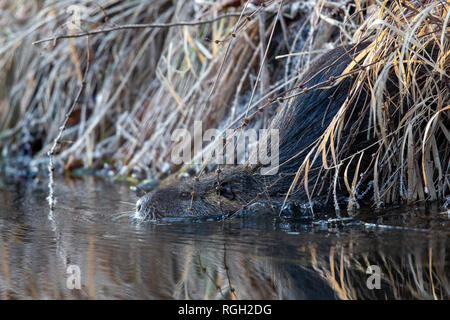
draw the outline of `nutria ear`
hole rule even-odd
[[[235,196],[232,190],[231,185],[229,182],[223,182],[222,184],[221,182],[218,192],[219,194],[229,200],[233,200],[235,197]]]

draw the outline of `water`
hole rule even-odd
[[[365,220],[371,223],[407,226],[411,229],[378,228],[356,221],[345,221],[341,224],[311,223],[288,221],[272,216],[244,217],[227,221],[182,222],[161,224],[139,223],[130,219],[136,198],[127,186],[88,178],[83,180],[71,180],[57,181],[57,206],[53,221],[48,219],[47,190],[45,183],[37,184],[27,181],[4,182],[0,189],[0,299],[271,299],[448,299],[450,295],[449,271],[450,237],[449,218],[436,207],[397,208],[378,217]],[[380,276],[365,273],[369,264],[379,268]],[[78,266],[79,277],[67,273],[69,266]],[[71,289],[77,282],[80,278],[81,290]]]

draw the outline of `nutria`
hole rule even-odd
[[[272,204],[282,202],[286,195],[292,182],[293,177],[304,159],[310,145],[321,135],[348,96],[348,92],[351,87],[351,78],[347,77],[334,86],[330,85],[325,88],[309,90],[296,97],[290,104],[285,105],[281,112],[272,120],[270,127],[279,129],[279,175],[273,176],[259,174],[259,167],[254,165],[243,165],[227,168],[201,176],[197,179],[189,178],[156,189],[139,199],[136,205],[136,217],[147,218],[154,220],[166,217],[198,217],[224,215],[229,215],[256,201]],[[300,83],[307,83],[307,88],[326,81],[334,82],[332,78],[339,77],[352,60],[368,43],[363,44],[342,46],[327,52],[316,61],[303,76]],[[290,199],[303,201],[308,199],[305,190],[298,189],[290,193]],[[364,103],[367,95],[365,90],[354,104]],[[310,172],[310,178],[314,177],[314,172]],[[307,151],[298,155],[301,150]]]

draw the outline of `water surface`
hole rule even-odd
[[[28,180],[2,182],[0,190],[0,299],[346,299],[448,299],[450,295],[450,262],[449,219],[437,206],[401,208],[385,212],[378,217],[366,220],[369,224],[353,221],[335,224],[287,220],[271,215],[251,216],[225,221],[182,222],[158,224],[152,223],[139,223],[130,218],[137,198],[126,185],[108,183],[94,178],[81,180],[62,180],[57,182],[57,205],[53,220],[48,218],[47,188],[45,183],[35,183]],[[68,271],[69,266],[79,267],[81,290],[71,289]],[[365,272],[370,265],[380,267],[379,290],[375,278]],[[395,225],[399,228],[390,228],[386,225]]]

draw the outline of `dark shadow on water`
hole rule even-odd
[[[4,183],[0,191],[0,299],[278,299],[448,299],[450,295],[449,230],[448,216],[441,215],[437,207],[395,208],[378,213],[362,212],[359,220],[344,220],[339,223],[318,222],[280,218],[276,215],[264,214],[256,216],[246,215],[231,220],[166,222],[160,223],[137,222],[131,219],[136,199],[127,186],[109,184],[94,179],[57,181],[57,208],[53,221],[48,219],[47,193],[46,184],[35,185],[28,181]],[[67,288],[67,268],[74,264],[80,268],[81,290]],[[366,271],[370,265],[380,267],[379,289],[368,288],[378,280]],[[400,226],[408,228],[392,229],[385,226]]]

